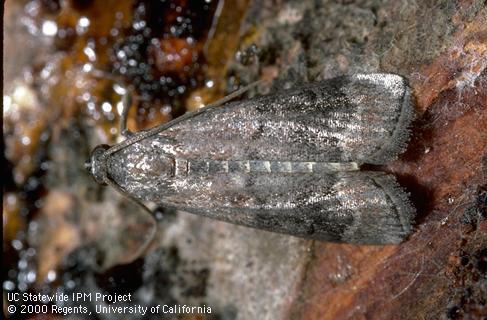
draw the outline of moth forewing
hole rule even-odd
[[[346,76],[309,84],[279,93],[207,108],[199,112],[135,135],[107,151],[106,164],[106,176],[129,195],[143,201],[152,201],[162,205],[230,222],[271,231],[324,240],[379,244],[400,242],[410,233],[414,211],[405,193],[397,184],[392,176],[379,172],[358,172],[358,165],[363,163],[382,164],[394,159],[404,148],[409,135],[408,128],[413,116],[409,90],[405,78],[390,74],[371,74]]]

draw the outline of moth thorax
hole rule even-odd
[[[106,177],[106,157],[105,152],[111,147],[104,144],[98,146],[93,150],[89,159],[85,162],[85,166],[92,176],[96,182],[102,185],[106,185],[105,179]]]

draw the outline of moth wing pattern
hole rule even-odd
[[[247,175],[239,178],[224,176],[215,179],[212,188],[203,189],[200,196],[195,196],[194,192],[180,193],[161,199],[152,199],[168,206],[192,213],[246,226],[314,239],[338,242],[378,244],[399,243],[410,233],[414,211],[403,190],[399,186],[393,176],[378,172],[348,172],[324,175]]]
[[[249,157],[256,160],[273,160],[339,162],[353,162],[373,164],[384,164],[396,158],[404,149],[409,136],[408,127],[414,114],[410,96],[410,90],[404,78],[393,74],[361,74],[331,79],[288,90],[282,92],[245,101],[239,101],[208,109],[203,113],[180,123],[160,133],[159,138],[175,139],[179,147],[178,151],[181,156],[193,158],[204,156],[213,159],[245,159]]]
[[[360,172],[350,168],[350,163],[383,164],[394,159],[404,149],[409,135],[408,128],[413,117],[409,88],[404,78],[390,74],[371,74],[346,76],[311,84],[272,95],[212,107],[167,127],[159,132],[118,149],[107,158],[107,176],[127,193],[142,201],[152,201],[165,206],[242,225],[316,239],[356,243],[386,244],[400,242],[410,233],[414,211],[404,190],[398,186],[393,176],[380,172]]]

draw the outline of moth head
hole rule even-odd
[[[85,167],[92,176],[96,182],[102,185],[107,185],[105,181],[106,173],[106,151],[111,147],[104,144],[96,147],[92,152],[89,159],[85,163]]]

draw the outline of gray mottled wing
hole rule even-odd
[[[408,201],[405,193],[397,184],[394,178],[381,172],[346,172],[342,173],[307,175],[287,175],[257,174],[238,176],[221,175],[212,180],[212,186],[205,188],[205,183],[199,184],[191,180],[190,185],[196,188],[200,188],[198,193],[192,191],[190,186],[187,194],[176,194],[163,199],[152,199],[170,206],[192,213],[246,226],[309,238],[340,242],[378,244],[399,243],[411,232],[412,214],[413,210]]]
[[[154,202],[160,205],[241,225],[308,238],[344,242],[378,244],[397,243],[403,240],[411,231],[413,211],[404,192],[397,184],[392,176],[379,172],[360,172],[296,173],[246,172],[239,170],[234,172],[223,170],[212,172],[206,170],[203,160],[198,171],[196,167],[192,173],[161,178],[155,175],[150,175],[141,183],[134,182],[134,177],[112,170],[112,178],[128,192],[139,199]],[[118,164],[119,158],[113,158],[113,167]]]
[[[109,162],[109,172],[111,179],[132,196],[144,201],[151,201],[161,205],[241,225],[304,237],[325,240],[376,244],[397,243],[403,240],[411,231],[414,210],[409,203],[405,192],[399,187],[392,176],[379,172],[330,172],[295,168],[292,170],[272,171],[272,163],[266,170],[265,165],[252,169],[253,165],[223,161],[191,161],[186,167],[192,170],[175,170],[167,174],[161,173],[161,162],[157,155],[125,155],[121,152],[113,155]]]
[[[221,160],[238,159],[340,162],[352,162],[376,164],[383,164],[395,158],[404,148],[409,135],[408,128],[413,116],[413,110],[410,98],[410,92],[405,79],[400,76],[391,74],[371,74],[346,76],[311,84],[272,95],[227,104],[223,106],[210,108],[201,114],[181,122],[159,134],[159,139],[171,139],[177,144],[173,153],[179,157],[190,158],[202,157]]]
[[[404,147],[408,134],[407,128],[413,115],[408,88],[403,77],[386,74],[345,76],[277,94],[210,108],[201,113],[178,122],[157,134],[147,136],[110,154],[107,160],[107,173],[109,178],[129,194],[138,199],[152,201],[162,205],[242,225],[316,239],[362,243],[397,243],[404,239],[411,229],[412,209],[403,190],[397,186],[393,177],[379,172],[350,172],[349,162],[381,164],[393,159]]]

